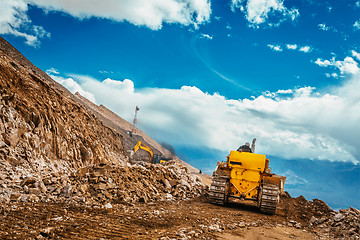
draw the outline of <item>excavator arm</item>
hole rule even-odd
[[[151,149],[151,148],[144,144],[140,141],[134,146],[133,152],[134,151],[135,154],[139,149],[139,148],[144,150],[148,152],[149,154],[149,159],[148,163],[151,163],[153,158],[153,153]]]

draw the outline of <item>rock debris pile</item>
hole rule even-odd
[[[311,227],[317,228],[317,231],[323,233],[323,236],[332,236],[338,239],[360,239],[360,211],[356,209],[350,207],[349,209],[342,209],[337,212],[333,211],[329,217],[324,216],[319,218],[312,216],[309,222],[308,226]]]
[[[281,199],[278,214],[286,216],[289,220],[286,225],[298,228],[308,228],[318,233],[326,239],[330,238],[341,239],[360,239],[360,211],[354,208],[344,209],[337,211],[332,210],[324,201],[316,199],[309,201],[302,196],[295,198],[286,197]]]
[[[76,171],[66,174],[63,172],[51,172],[46,175],[37,175],[39,176],[26,175],[26,172],[16,172],[8,171],[8,173],[3,172],[0,179],[0,201],[5,202],[15,201],[26,202],[33,202],[66,201],[82,203],[89,205],[100,205],[111,208],[111,203],[128,203],[161,201],[184,200],[193,198],[202,195],[206,188],[201,182],[201,180],[198,176],[189,174],[187,169],[174,161],[170,161],[165,165],[144,163],[132,165],[128,164],[124,166],[106,165],[80,168]]]

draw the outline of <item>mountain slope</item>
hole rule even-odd
[[[142,136],[129,136],[121,124],[130,124],[104,107],[98,107],[79,95],[75,96],[53,80],[42,71],[33,65],[8,43],[0,37],[0,202],[17,201],[74,201],[92,204],[102,204],[109,202],[163,201],[175,198],[190,198],[200,195],[204,188],[199,178],[189,174],[187,169],[174,160],[166,165],[146,164],[139,166],[129,164],[128,152],[139,140],[144,141]],[[152,144],[154,152],[167,153],[160,145],[144,134],[144,138]]]
[[[125,151],[120,134],[107,127],[86,109],[80,106],[73,100],[74,96],[34,66],[0,37],[0,80],[1,96],[0,129],[2,133],[0,137],[1,151],[0,156],[10,162],[15,161],[20,164],[29,164],[40,170],[42,164],[35,164],[35,160],[43,162],[55,161],[53,171],[60,170],[62,166],[69,165],[80,167],[86,164],[99,164],[103,162],[109,162],[118,163],[125,159]]]

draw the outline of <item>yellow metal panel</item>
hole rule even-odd
[[[245,152],[231,151],[229,157],[228,161],[228,165],[231,169],[230,176],[230,181],[232,184],[231,190],[234,195],[238,196],[242,196],[246,198],[256,198],[258,189],[257,188],[260,183],[260,173],[264,171],[265,167],[266,160],[266,156],[261,154],[249,153]]]
[[[235,168],[231,170],[230,176],[230,182],[234,185],[236,190],[241,194],[246,194],[247,197],[251,197],[257,194],[257,189],[255,189],[258,185],[259,187],[260,177],[260,172],[258,171],[242,169],[238,168]],[[248,195],[249,192],[251,196]]]
[[[266,156],[262,154],[248,153],[246,152],[232,151],[230,152],[229,161],[229,166],[232,167],[248,169],[263,172],[265,168]]]

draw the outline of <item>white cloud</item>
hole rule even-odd
[[[327,31],[331,29],[325,25],[327,24],[320,24],[318,25],[319,29],[320,29],[324,31]]]
[[[353,26],[356,30],[360,30],[360,20],[358,21],[356,21]]]
[[[157,30],[162,28],[163,23],[176,23],[184,25],[192,25],[196,28],[201,24],[208,22],[211,14],[211,5],[210,0],[130,0],[102,0],[100,5],[98,0],[79,0],[75,1],[63,0],[56,0],[52,1],[44,0],[0,0],[0,34],[10,34],[25,38],[28,45],[37,46],[40,44],[39,38],[50,37],[50,33],[46,32],[42,26],[33,25],[27,14],[28,8],[28,4],[37,6],[47,12],[52,11],[63,12],[81,20],[93,17],[108,19],[119,22],[126,21],[138,26],[145,26],[153,30]]]
[[[267,46],[273,50],[275,51],[279,51],[280,52],[284,50],[280,47],[282,46],[269,44]]]
[[[54,68],[49,68],[51,69],[46,70],[46,73],[49,75],[53,74],[57,75],[60,74],[58,70]]]
[[[360,1],[357,1],[355,4],[356,7],[360,7]]]
[[[319,58],[315,61],[315,65],[316,64],[322,67],[328,67],[328,66],[332,65],[330,61],[328,60],[322,60]]]
[[[323,30],[324,31],[329,31],[330,29],[330,27],[326,26],[327,25],[323,23],[318,25],[319,29]]]
[[[269,20],[270,17],[277,17],[277,23],[268,23],[269,26],[277,26],[283,21],[290,18],[293,22],[299,15],[299,11],[295,8],[289,9],[284,6],[283,0],[231,0],[231,7],[234,12],[237,7],[241,11],[245,13],[247,21],[250,23],[250,26],[257,27],[262,24]]]
[[[311,47],[309,46],[304,46],[300,48],[299,51],[306,53],[307,53],[311,51]]]
[[[356,59],[360,61],[360,53],[356,52],[357,51],[352,50],[352,56],[356,58]]]
[[[355,74],[359,72],[359,69],[358,64],[354,59],[350,57],[347,57],[343,60],[345,61],[335,61],[335,66],[338,67],[341,73],[346,73]]]
[[[0,34],[11,34],[15,36],[22,37],[26,39],[26,44],[30,45],[35,47],[39,45],[39,38],[50,37],[50,34],[45,31],[42,26],[32,25],[31,20],[27,17],[26,13],[28,9],[27,1],[23,0],[2,0],[0,3]]]
[[[301,52],[307,53],[312,51],[312,48],[309,46],[303,46],[301,47],[296,44],[285,44],[287,45],[283,45],[284,47],[284,49],[293,50],[297,50]],[[282,45],[278,44],[274,45],[275,44],[268,44],[267,46],[273,50],[276,51],[283,51],[283,50]]]
[[[96,17],[110,19],[116,21],[127,21],[138,26],[145,26],[154,30],[157,30],[161,28],[163,23],[179,23],[184,25],[188,25],[192,24],[196,26],[206,22],[210,19],[211,9],[211,5],[209,0],[165,0],[161,1],[157,0],[102,0],[100,5],[98,0],[77,1],[59,0],[54,1],[42,0],[29,0],[31,4],[36,5],[48,11],[59,11],[67,13],[74,17],[82,19]]]
[[[324,31],[330,31],[337,32],[337,29],[333,28],[335,27],[330,27],[325,24],[326,23],[320,23],[322,24],[318,24],[319,29],[323,30]]]
[[[292,94],[293,92],[293,90],[292,89],[289,89],[285,90],[279,90],[275,93],[280,94]]]
[[[293,50],[296,50],[297,48],[297,44],[288,44],[286,45],[287,49]]]
[[[213,36],[211,36],[208,34],[201,33],[199,36],[200,36],[200,38],[212,40],[213,38]]]
[[[101,83],[104,84],[106,86],[113,88],[130,93],[134,92],[134,85],[132,81],[128,79],[126,79],[123,81],[113,80],[109,78],[107,78]]]
[[[314,63],[322,67],[334,67],[339,69],[341,74],[355,74],[359,73],[359,71],[358,62],[357,62],[351,57],[344,57],[346,58],[342,61],[336,60],[334,56],[331,60],[323,60],[319,58]],[[353,55],[355,53],[357,52],[353,51]]]
[[[96,100],[94,94],[83,89],[81,85],[78,83],[72,78],[64,78],[60,76],[49,75],[50,77],[56,81],[61,84],[74,94],[77,92],[81,93],[80,94],[88,99],[94,103],[96,103]]]
[[[336,79],[340,78],[338,77],[340,76],[336,73],[333,73],[329,74],[331,73],[327,73],[324,75],[328,78],[332,77]]]
[[[339,77],[337,73],[333,73],[330,75],[334,78],[338,78]]]
[[[251,99],[242,99],[238,100],[228,99],[216,93],[212,94],[206,93],[196,87],[184,86],[179,89],[165,89],[155,88],[135,89],[131,80],[118,81],[109,79],[100,81],[85,76],[73,75],[73,79],[86,92],[93,94],[98,102],[108,107],[129,121],[133,119],[133,109],[137,104],[141,108],[138,118],[138,124],[140,128],[155,138],[168,142],[173,145],[183,145],[210,148],[225,151],[236,148],[245,141],[249,141],[254,137],[258,138],[257,152],[284,158],[297,158],[320,159],[357,162],[360,156],[360,144],[358,138],[360,115],[360,96],[358,92],[360,85],[360,77],[356,76],[352,79],[326,93],[317,92],[314,87],[306,87],[268,92]]]

